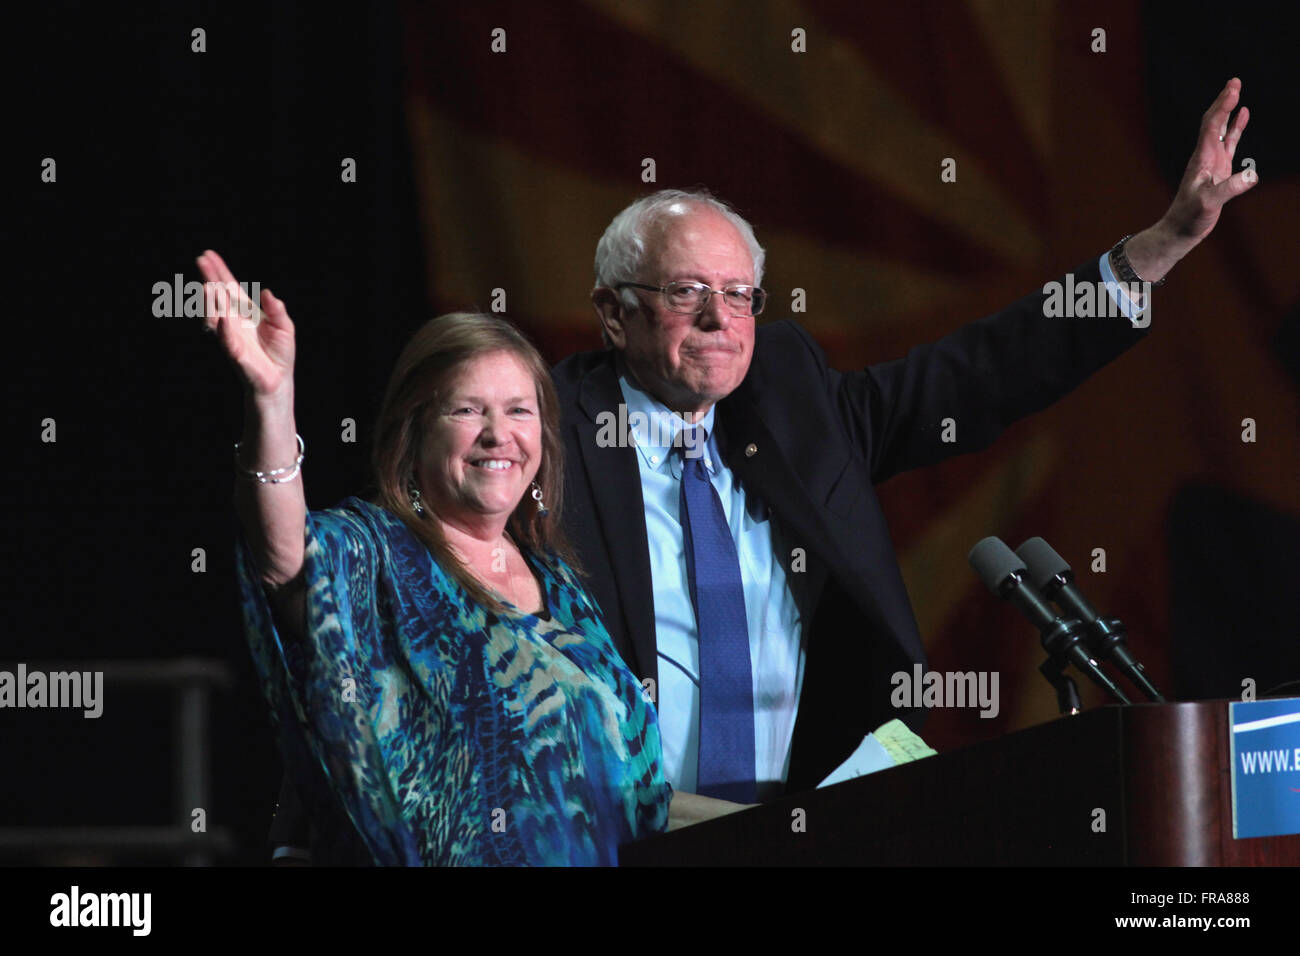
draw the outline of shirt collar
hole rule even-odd
[[[673,450],[683,444],[681,434],[684,428],[703,427],[707,437],[703,453],[705,466],[711,473],[715,470],[717,459],[717,447],[714,433],[715,405],[693,426],[634,383],[624,363],[619,361],[619,384],[626,408],[627,431],[645,462],[653,469],[662,469],[673,457]],[[683,454],[690,454],[693,449],[686,447]]]

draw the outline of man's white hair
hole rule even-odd
[[[723,216],[736,228],[747,245],[753,261],[754,285],[761,285],[766,254],[756,239],[751,224],[727,205],[704,189],[694,191],[663,189],[634,201],[615,216],[598,242],[595,257],[595,288],[615,288],[622,282],[641,281],[647,252],[646,236],[659,220],[667,215],[679,212],[682,205],[691,205],[711,208]],[[633,289],[623,289],[619,297],[628,310],[638,309],[639,301]]]

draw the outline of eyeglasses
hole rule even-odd
[[[618,289],[629,287],[662,293],[668,309],[680,313],[696,314],[706,310],[713,294],[721,294],[724,302],[731,314],[739,316],[757,316],[763,309],[767,295],[765,291],[755,286],[739,284],[726,286],[720,290],[715,290],[703,283],[692,281],[675,281],[661,287],[631,282],[619,283]]]

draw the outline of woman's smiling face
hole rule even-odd
[[[438,518],[465,530],[499,522],[503,528],[536,475],[540,465],[542,429],[536,385],[526,366],[509,351],[484,354],[466,363],[426,419],[427,432],[419,469],[421,494]]]

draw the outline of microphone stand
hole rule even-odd
[[[1132,702],[1099,668],[1091,659],[1083,643],[1082,633],[1083,625],[1078,619],[1059,619],[1050,632],[1041,634],[1041,643],[1050,656],[1040,669],[1044,675],[1057,691],[1061,713],[1077,712],[1080,708],[1077,690],[1072,680],[1062,672],[1068,664],[1073,663],[1120,704],[1128,705]],[[1068,689],[1058,682],[1057,677],[1069,682]]]
[[[1067,665],[1066,660],[1060,657],[1049,657],[1040,664],[1039,670],[1056,691],[1059,714],[1064,715],[1074,715],[1080,713],[1082,709],[1076,683],[1064,670]]]
[[[1149,700],[1159,703],[1165,702],[1165,698],[1161,695],[1147,676],[1141,663],[1132,657],[1125,645],[1126,629],[1121,620],[1117,618],[1106,619],[1099,617],[1092,627],[1092,635],[1088,645],[1100,659],[1113,659],[1122,671],[1129,679]]]

